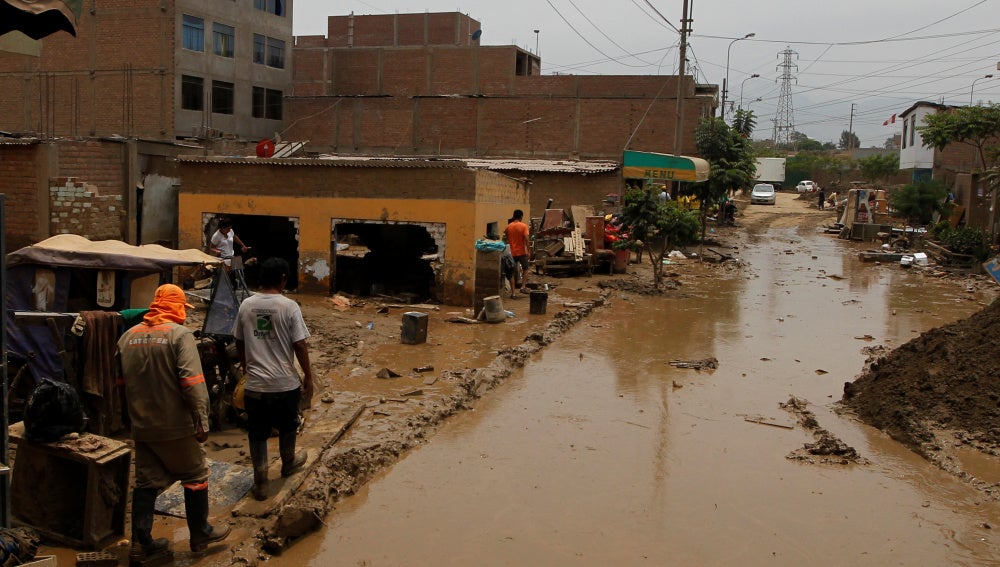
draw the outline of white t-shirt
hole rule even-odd
[[[226,235],[217,230],[211,238],[212,247],[220,250],[220,258],[232,258],[234,255],[234,243],[235,233],[233,229],[229,231],[228,235]]]
[[[243,301],[238,312],[234,333],[236,339],[244,342],[248,375],[245,388],[250,391],[267,393],[284,392],[299,388],[301,384],[299,375],[296,369],[293,344],[310,336],[297,303],[281,294],[257,293]]]

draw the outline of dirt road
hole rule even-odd
[[[993,564],[1000,559],[1000,543],[991,527],[1000,525],[1000,506],[971,483],[941,471],[882,433],[838,413],[842,385],[860,373],[871,346],[897,346],[928,329],[970,314],[991,299],[996,291],[891,266],[862,265],[855,256],[858,246],[815,232],[833,217],[783,193],[775,207],[745,206],[737,229],[717,229],[715,236],[744,266],[727,270],[688,261],[670,267],[682,284],[670,297],[650,297],[612,291],[607,306],[595,310],[482,399],[462,402],[476,410],[460,412],[422,445],[354,495],[340,501],[323,529],[270,562],[279,565],[374,565],[507,564],[597,565],[624,563],[724,565],[847,564]],[[716,359],[718,369],[693,370],[670,363]],[[560,282],[586,295],[598,281]]]

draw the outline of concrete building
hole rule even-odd
[[[190,156],[177,159],[183,181],[178,202],[180,248],[205,248],[220,214],[233,219],[235,232],[262,257],[283,257],[299,270],[289,287],[316,292],[343,291],[358,295],[381,293],[437,301],[452,305],[471,306],[484,295],[496,295],[499,284],[499,253],[489,263],[477,262],[476,239],[500,232],[516,207],[530,214],[525,184],[509,177],[481,169],[472,169],[459,160],[392,160],[270,159]]]
[[[992,200],[980,180],[981,163],[973,146],[961,143],[954,143],[942,150],[924,145],[919,130],[928,115],[949,111],[953,106],[923,101],[918,101],[898,115],[903,124],[900,153],[900,170],[909,172],[913,182],[933,180],[941,181],[955,196],[955,202],[964,208],[963,223],[968,226],[979,228],[991,234],[997,234],[996,229],[990,230],[991,219],[996,222],[997,217],[991,215]]]
[[[280,131],[285,115],[283,98],[290,88],[292,73],[292,0],[93,0],[86,3],[75,38],[63,32],[42,39],[40,54],[5,52],[0,59],[0,131],[32,133],[43,138],[58,136],[116,136],[167,139],[194,137],[232,137],[256,140]]]

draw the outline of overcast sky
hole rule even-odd
[[[882,123],[920,99],[959,105],[969,104],[973,81],[975,102],[1000,101],[1000,0],[828,0],[691,0],[693,21],[688,61],[696,67],[698,82],[721,85],[726,74],[727,50],[732,40],[753,32],[755,37],[734,43],[729,54],[729,100],[748,106],[759,116],[755,138],[770,138],[780,93],[780,51],[794,50],[791,87],[795,129],[821,141],[838,141],[841,132],[849,127],[852,102],[855,106],[854,129],[864,146],[879,146],[900,129],[900,123],[884,127]],[[622,75],[633,74],[672,74],[676,72],[682,0],[295,0],[293,26],[295,35],[325,35],[328,15],[439,12],[463,12],[482,23],[482,45],[518,45],[541,54],[543,73]],[[653,8],[669,21],[665,23]]]

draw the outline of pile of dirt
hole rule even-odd
[[[1000,300],[968,318],[930,331],[871,362],[869,370],[853,382],[845,384],[843,403],[867,423],[885,431],[912,449],[925,456],[940,448],[936,434],[942,431],[956,432],[963,441],[995,455],[1000,444],[1000,312]]]

